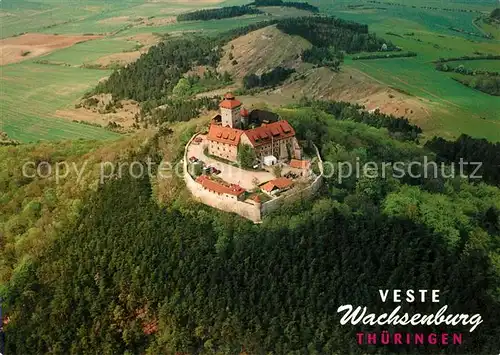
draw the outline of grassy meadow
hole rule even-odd
[[[197,1],[146,3],[140,0],[130,0],[124,1],[112,0],[104,2],[95,0],[78,1],[70,0],[62,3],[58,0],[47,0],[42,3],[23,0],[3,0],[0,9],[0,39],[28,32],[35,32],[51,34],[106,34],[105,38],[80,43],[24,62],[0,66],[0,131],[6,132],[10,138],[24,142],[43,140],[92,139],[106,139],[115,138],[119,135],[101,128],[72,122],[55,117],[58,110],[72,107],[85,91],[95,86],[99,79],[109,75],[111,71],[79,68],[82,64],[87,64],[107,55],[133,50],[139,43],[135,41],[126,41],[122,32],[126,27],[137,24],[137,20],[150,17],[161,18],[171,16],[197,7]],[[140,26],[137,34],[157,32],[154,26]],[[52,64],[40,64],[36,61],[46,61]]]
[[[327,1],[310,1],[318,5],[327,13],[346,19],[369,24],[371,30],[405,50],[418,52],[418,56],[414,58],[404,58],[352,61],[348,56],[345,65],[361,71],[379,82],[424,99],[430,103],[429,117],[418,122],[424,130],[427,136],[440,135],[452,138],[464,133],[479,137],[484,137],[494,141],[500,141],[500,98],[489,95],[464,86],[453,80],[452,76],[435,70],[433,61],[440,58],[457,57],[476,53],[493,54],[500,54],[500,39],[490,40],[453,31],[448,27],[457,27],[471,32],[480,33],[472,23],[473,19],[478,16],[478,12],[460,12],[422,9],[421,6],[434,6],[440,8],[457,8],[488,12],[495,6],[495,2],[482,1],[463,3],[426,0],[422,1],[398,1],[405,6],[395,6],[387,4],[373,4],[362,2],[363,7],[349,9],[350,1],[339,1],[334,3]],[[461,64],[470,68],[499,71],[500,61],[480,60],[482,61],[458,61],[449,63],[457,66]]]
[[[135,46],[139,44],[138,42],[115,39],[109,39],[105,38],[96,40],[88,41],[76,44],[70,47],[59,50],[39,58],[39,60],[45,60],[54,63],[63,63],[78,66],[95,61],[96,60],[107,55],[133,50]]]
[[[57,110],[69,107],[101,78],[110,73],[105,71],[50,65],[45,65],[26,62],[0,67],[0,130],[6,132],[10,138],[24,142],[43,140],[83,139],[110,139],[120,136],[102,128],[80,124],[54,117]]]

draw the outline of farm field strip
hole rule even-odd
[[[444,73],[436,72],[431,68],[419,78],[414,78],[414,72],[410,69],[405,70],[404,65],[395,65],[394,62],[402,60],[395,60],[376,61],[357,61],[347,65],[360,70],[378,81],[390,86],[396,87],[437,104],[432,113],[432,119],[416,122],[423,128],[426,135],[442,135],[451,137],[466,133],[478,137],[485,137],[493,141],[500,141],[500,115],[495,114],[500,112],[500,101],[496,98],[464,86],[456,82]]]
[[[210,33],[214,34],[226,31],[235,28],[271,19],[270,17],[262,15],[251,15],[249,16],[243,16],[239,18],[233,18],[205,21],[191,21],[179,22],[167,25],[155,27],[133,27],[118,34],[118,36],[128,36],[146,33],[170,33],[195,32],[202,32],[205,34]]]
[[[107,139],[119,136],[102,128],[89,126],[59,119],[54,117],[56,111],[63,108],[70,107],[86,90],[90,88],[103,76],[108,75],[109,71],[94,70],[46,65],[31,63],[19,63],[0,67],[0,96],[1,130],[6,132],[11,138],[23,141],[29,141],[61,139]]]
[[[64,63],[76,66],[92,62],[107,55],[133,50],[135,46],[139,44],[139,42],[114,39],[106,39],[99,39],[76,44],[71,47],[60,50],[38,58],[38,60],[44,60],[57,63]]]
[[[130,6],[130,2],[126,5],[121,5],[117,3],[90,1],[85,5],[80,2],[69,1],[63,4],[59,1],[47,1],[43,3],[23,0],[2,0],[2,23],[0,37],[8,37],[16,34],[28,32],[33,32],[64,33],[57,30],[60,26],[84,20],[100,14],[105,14],[110,11],[121,7]]]

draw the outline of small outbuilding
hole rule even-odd
[[[271,155],[267,156],[266,155],[263,159],[263,164],[266,166],[272,166],[277,164],[278,160],[275,156]]]
[[[289,164],[290,167],[296,169],[301,169],[308,170],[310,167],[310,161],[306,160],[291,159],[290,163]]]
[[[283,192],[289,189],[293,186],[293,181],[287,178],[281,177],[276,179],[275,179],[268,182],[262,185],[261,188],[262,191],[271,195],[273,195],[280,192]]]

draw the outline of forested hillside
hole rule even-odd
[[[496,22],[500,22],[500,8],[495,8],[491,13],[489,17],[491,21]]]
[[[319,8],[306,2],[283,1],[281,0],[256,0],[250,5],[253,5],[257,7],[272,6],[291,7],[303,10],[310,11],[315,13],[319,12]]]
[[[388,50],[392,50],[396,47],[390,42],[378,37],[374,33],[369,33],[367,25],[362,24],[333,17],[301,17],[281,20],[276,27],[284,32],[291,35],[298,35],[305,38],[315,46],[320,47],[327,47],[332,46],[338,51],[342,50],[351,53],[366,51],[379,51],[385,43]]]
[[[372,313],[389,310],[378,298],[377,289],[441,289],[443,303],[449,305],[451,313],[480,313],[484,321],[474,333],[456,326],[447,330],[464,331],[464,344],[445,347],[443,353],[492,354],[500,347],[500,307],[498,289],[500,273],[500,189],[481,183],[471,183],[461,178],[397,179],[385,178],[350,178],[341,182],[333,175],[317,199],[289,204],[259,225],[193,202],[186,193],[176,193],[159,208],[149,179],[110,179],[84,201],[84,208],[69,228],[59,234],[49,251],[23,264],[2,294],[9,323],[6,327],[7,353],[191,353],[209,353],[344,354],[384,353],[392,347],[368,348],[356,345],[355,332],[373,330],[370,326],[341,326],[336,311],[341,304],[368,305]],[[344,118],[335,120],[318,105],[282,109],[278,113],[295,127],[301,140],[317,144],[324,159],[331,162],[343,161],[410,162],[433,154],[414,143],[391,138],[388,131],[348,120],[348,109],[338,106]],[[404,311],[430,314],[436,311],[433,303],[403,304]],[[412,353],[439,353],[439,346],[397,348]],[[156,150],[152,141],[140,154],[130,155],[130,159],[143,160]],[[432,326],[419,331],[432,332]]]
[[[455,141],[448,141],[440,137],[435,137],[426,143],[426,146],[437,154],[438,160],[448,163],[459,163],[460,161],[481,163],[481,173],[485,182],[495,185],[500,186],[500,143],[492,143],[484,139],[477,139],[466,135],[462,135]],[[468,173],[472,173],[476,168],[476,164],[472,164],[465,167],[465,169]]]
[[[303,51],[301,56],[304,61],[338,70],[343,59],[343,52],[378,51],[385,44],[388,50],[396,49],[391,43],[368,32],[369,26],[332,17],[300,17],[261,22],[222,33],[218,37],[190,36],[186,35],[181,38],[169,38],[152,48],[135,62],[114,72],[106,81],[100,83],[91,94],[111,93],[115,99],[131,99],[141,102],[141,119],[149,123],[156,124],[167,121],[184,121],[197,116],[201,109],[214,107],[207,101],[193,100],[192,95],[226,86],[230,83],[232,78],[227,72],[219,73],[215,70],[223,54],[223,46],[233,39],[265,27],[276,24],[278,29],[287,34],[300,36],[312,43],[313,47]],[[243,83],[246,88],[271,86],[280,83],[288,77],[292,70],[278,65],[259,77],[253,73],[249,73]],[[198,67],[208,68],[204,76],[190,76],[189,72]],[[185,102],[187,107],[182,114],[176,113],[169,118],[163,113],[175,111]],[[162,109],[155,111],[158,106]]]
[[[247,6],[231,6],[229,7],[225,7],[218,9],[209,9],[199,10],[178,15],[177,18],[178,21],[190,21],[201,20],[205,21],[214,19],[218,19],[234,17],[253,14],[259,14],[263,12],[253,7]]]
[[[216,51],[214,40],[209,40],[205,38],[193,37],[195,38],[178,38],[165,41],[151,48],[147,54],[142,56],[135,62],[111,75],[109,79],[99,84],[95,92],[109,92],[119,99],[130,98],[139,101],[158,100],[171,92],[181,77],[195,65],[207,65],[212,66],[216,64],[220,56],[220,51]]]

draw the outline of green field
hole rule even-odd
[[[393,87],[399,88],[414,95],[428,100],[431,104],[432,117],[418,122],[427,136],[441,135],[451,138],[462,133],[467,133],[474,136],[485,137],[494,141],[500,141],[500,99],[469,88],[455,81],[445,73],[439,72],[429,65],[423,65],[412,59],[390,59],[382,60],[355,61],[347,65],[364,72],[379,81]],[[414,75],[418,71],[419,75]]]
[[[120,1],[109,1],[105,2],[93,1],[85,1],[85,2],[70,0],[63,3],[58,0],[47,0],[40,2],[21,0],[3,0],[1,3],[1,10],[0,12],[2,24],[0,28],[0,37],[2,38],[25,32],[41,32],[46,31],[52,33],[59,33],[54,29],[60,24],[77,22],[94,16],[102,12],[105,13],[126,5],[120,5]]]
[[[128,36],[146,33],[169,33],[190,32],[194,31],[203,33],[204,34],[214,34],[226,31],[235,28],[267,20],[269,20],[269,17],[262,15],[252,15],[250,16],[244,16],[237,18],[230,18],[217,20],[203,21],[188,21],[155,27],[134,27],[119,33],[119,36]]]
[[[462,61],[455,61],[449,62],[447,63],[454,67],[461,65],[462,65],[466,68],[496,72],[500,72],[500,60],[472,60],[466,61],[460,60]]]
[[[0,129],[8,134],[10,138],[25,142],[43,140],[79,139],[108,139],[118,137],[119,135],[101,128],[89,126],[55,118],[54,114],[57,110],[72,106],[76,100],[98,80],[110,72],[105,71],[29,63],[21,63],[0,67]]]
[[[45,0],[41,2],[26,0],[2,0],[0,7],[0,18],[2,22],[0,29],[0,39],[17,34],[27,32],[58,33],[58,34],[109,33],[122,29],[128,24],[132,24],[139,18],[145,18],[153,16],[160,16],[173,15],[197,8],[196,1],[183,3],[174,1],[148,2],[141,0],[109,0],[105,1],[89,0],[69,0],[62,2],[58,0]],[[130,17],[127,19],[119,19],[122,17]]]
[[[44,56],[37,58],[37,60],[46,60],[55,63],[64,63],[76,66],[79,66],[83,64],[90,63],[104,56],[131,50],[138,44],[138,42],[113,39],[98,39],[77,44],[71,47],[59,50]]]
[[[386,9],[358,9],[346,8],[353,1],[342,1],[333,3],[325,1],[310,2],[318,4],[328,13],[347,19],[368,24],[379,36],[389,40],[406,51],[416,51],[419,57],[413,58],[353,61],[347,58],[345,65],[352,67],[365,73],[381,83],[397,88],[430,102],[431,118],[419,122],[427,136],[442,135],[451,138],[463,133],[496,141],[500,141],[500,99],[464,86],[452,80],[451,76],[435,70],[433,61],[441,57],[445,58],[472,55],[476,52],[496,54],[500,53],[500,40],[489,40],[452,31],[447,27],[459,27],[471,32],[479,32],[471,22],[479,14],[446,11],[421,9],[420,6],[435,6],[441,8],[465,8],[488,12],[495,6],[493,1],[490,6],[485,2],[470,3],[466,4],[448,1],[401,1],[397,2],[408,6],[396,6],[355,2],[370,7],[382,7]],[[500,61],[470,61],[449,63],[453,65],[463,64],[467,67],[498,71]]]

